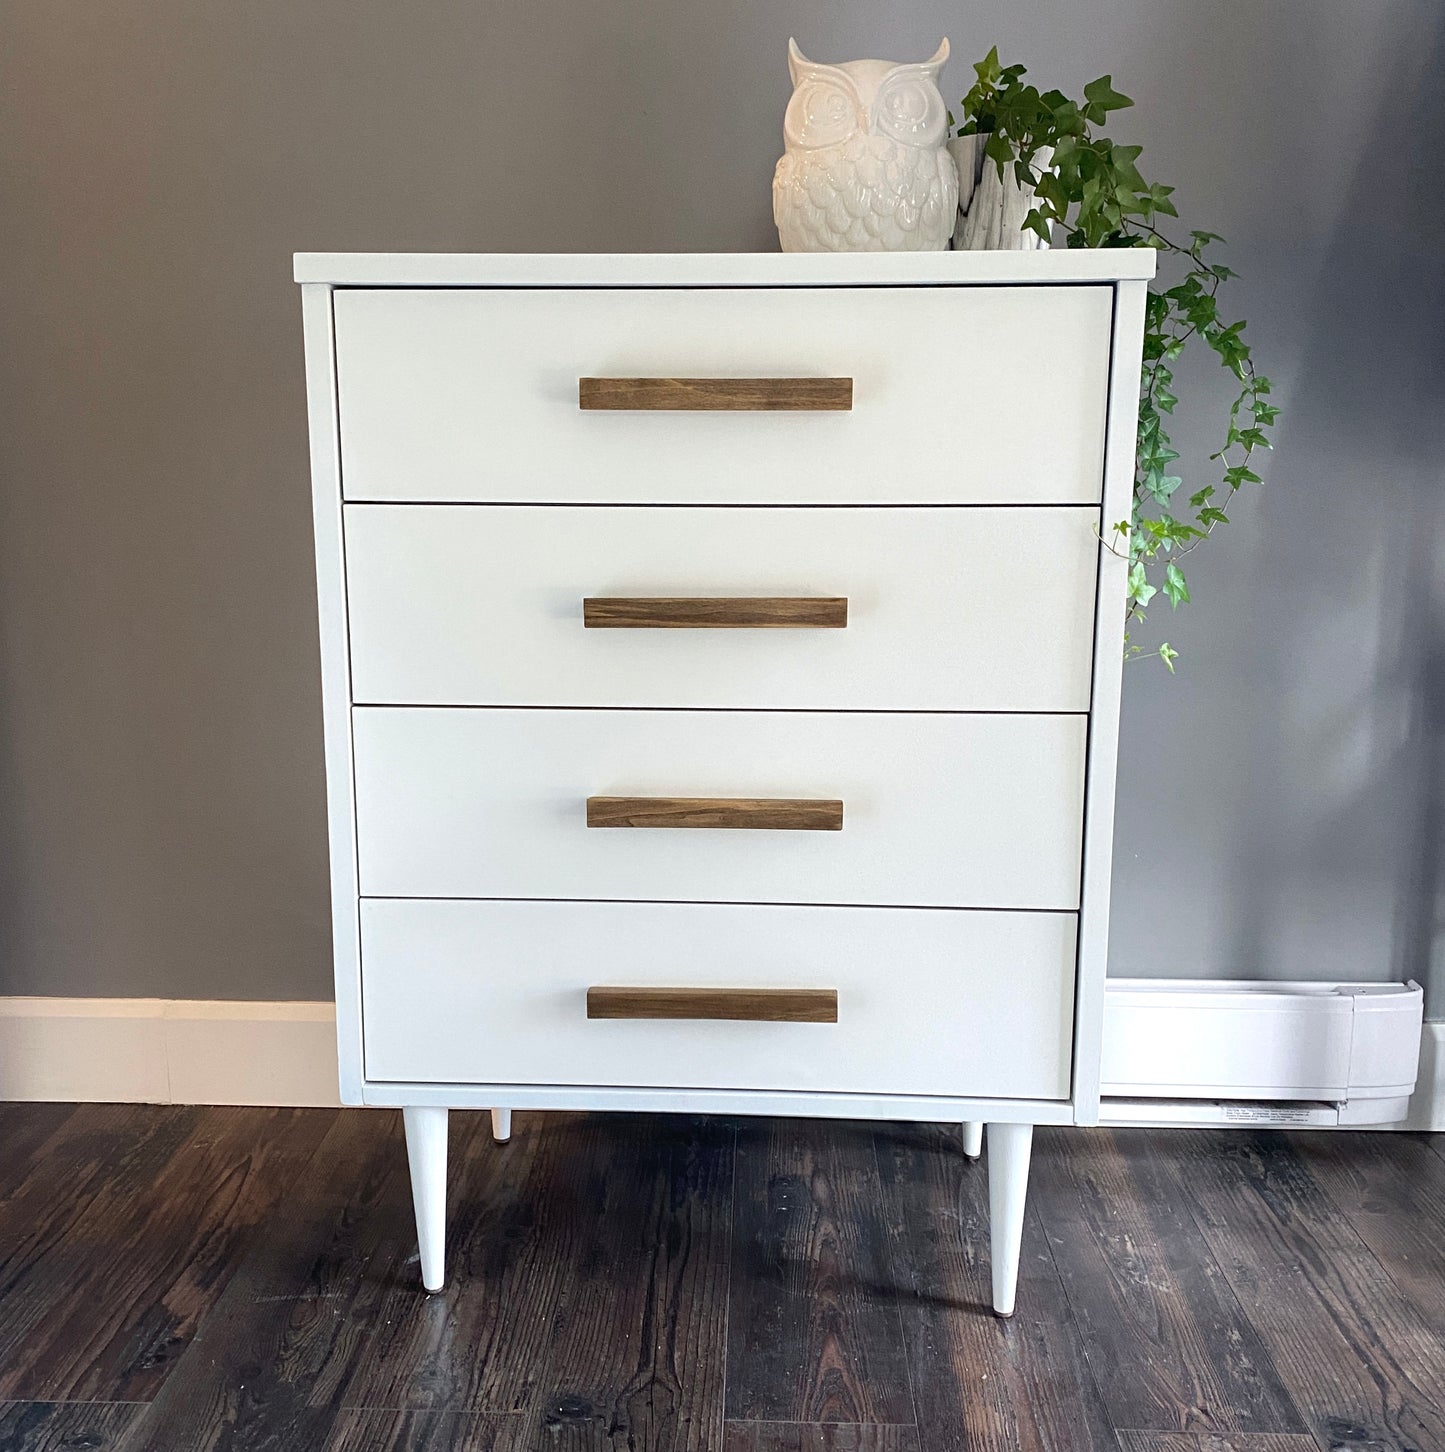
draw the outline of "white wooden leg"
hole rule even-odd
[[[982,1122],[965,1121],[963,1125],[963,1154],[970,1159],[977,1159],[982,1155],[984,1126]]]
[[[993,1307],[998,1316],[1007,1317],[1014,1313],[1033,1131],[1032,1124],[988,1123],[988,1167]]]
[[[491,1115],[492,1133],[494,1140],[499,1143],[507,1142],[511,1135],[511,1123],[512,1111],[508,1109],[502,1109],[492,1108]]]
[[[403,1114],[423,1284],[427,1291],[440,1291],[444,1282],[448,1123],[448,1109],[428,1106],[403,1108]]]

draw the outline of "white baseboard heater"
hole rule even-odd
[[[1111,979],[1107,985],[1103,1042],[1101,1123],[1117,1125],[1239,1126],[1244,1125],[1350,1126],[1393,1123],[1405,1118],[1418,1073],[1424,996],[1419,984]]]

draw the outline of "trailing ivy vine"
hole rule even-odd
[[[1134,490],[1130,519],[1108,524],[1104,544],[1128,560],[1126,656],[1146,653],[1132,638],[1157,594],[1176,607],[1192,598],[1180,562],[1229,519],[1228,509],[1239,489],[1262,481],[1252,466],[1255,450],[1268,448],[1279,409],[1270,403],[1271,381],[1256,369],[1242,321],[1224,322],[1219,289],[1237,274],[1216,260],[1214,250],[1224,239],[1209,231],[1191,230],[1187,245],[1161,231],[1158,219],[1178,216],[1168,186],[1146,182],[1136,166],[1142,147],[1118,145],[1096,131],[1110,113],[1134,104],[1104,76],[1086,84],[1082,102],[1025,83],[1023,65],[1001,66],[996,47],[975,68],[977,80],[962,102],[959,135],[985,134],[984,157],[1035,191],[1035,204],[1023,223],[1046,241],[1076,247],[1151,246],[1164,255],[1165,273],[1147,293]],[[1236,384],[1219,449],[1208,457],[1219,466],[1217,480],[1185,492],[1166,422],[1176,409],[1175,363],[1197,339],[1213,351]],[[1178,653],[1165,641],[1153,651],[1172,672]]]

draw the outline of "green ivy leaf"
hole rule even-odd
[[[1163,591],[1174,609],[1181,603],[1188,603],[1191,599],[1184,575],[1173,562],[1166,564]]]
[[[1131,98],[1114,90],[1111,83],[1112,77],[1107,75],[1087,83],[1084,88],[1084,94],[1088,105],[1086,112],[1096,112],[1098,120],[1111,111],[1130,107],[1134,104]]]
[[[1144,562],[1135,562],[1129,573],[1126,595],[1128,599],[1135,600],[1142,606],[1147,606],[1149,602],[1158,591],[1147,580]]]
[[[996,164],[1001,178],[1005,167],[1012,159],[1014,153],[1010,143],[1001,130],[990,133],[985,144],[985,156]]]
[[[1174,662],[1178,657],[1178,652],[1171,647],[1167,642],[1162,642],[1158,649],[1158,655],[1170,672],[1174,673]]]
[[[1035,232],[1046,245],[1051,241],[1051,229],[1038,209],[1032,209],[1023,223],[1024,229]]]
[[[1179,560],[1229,516],[1216,504],[1217,485],[1227,491],[1223,503],[1245,484],[1262,482],[1249,465],[1254,450],[1267,448],[1280,409],[1267,402],[1272,381],[1255,370],[1244,321],[1222,322],[1221,291],[1237,274],[1207,256],[1223,236],[1203,229],[1191,230],[1185,243],[1166,235],[1158,222],[1177,215],[1172,187],[1147,180],[1140,172],[1141,147],[1117,143],[1097,129],[1110,113],[1133,103],[1104,76],[1088,83],[1081,103],[1057,89],[1042,90],[1026,81],[1023,65],[1001,65],[996,46],[975,68],[976,80],[960,106],[961,134],[985,134],[985,154],[999,172],[1034,188],[1034,202],[1021,226],[1064,249],[1148,246],[1160,254],[1160,280],[1146,291],[1132,518],[1115,524],[1103,546],[1128,560],[1126,621],[1137,625],[1161,589],[1174,608],[1191,598]],[[1168,502],[1184,484],[1167,470],[1179,457],[1164,426],[1181,405],[1171,365],[1197,344],[1214,355],[1222,369],[1239,382],[1228,403],[1222,446],[1208,457],[1220,472],[1189,493],[1190,520],[1178,520],[1167,512]],[[1171,673],[1177,653],[1166,642],[1157,653]],[[1053,149],[1050,168],[1041,171],[1038,156],[1044,147]],[[1144,649],[1126,635],[1126,654],[1132,658]]]

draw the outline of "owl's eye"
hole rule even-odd
[[[851,108],[843,95],[835,91],[815,88],[807,98],[805,124],[811,129],[826,131],[845,124],[851,116]]]
[[[804,81],[794,93],[785,114],[784,127],[787,140],[793,145],[810,148],[832,145],[844,140],[858,130],[858,114],[853,97],[841,86],[823,77]]]
[[[937,87],[916,75],[898,78],[882,88],[874,110],[875,126],[883,133],[916,146],[937,144],[942,138],[946,125],[946,111]]]
[[[884,103],[891,122],[898,127],[916,128],[927,116],[927,99],[918,87],[897,87]]]

